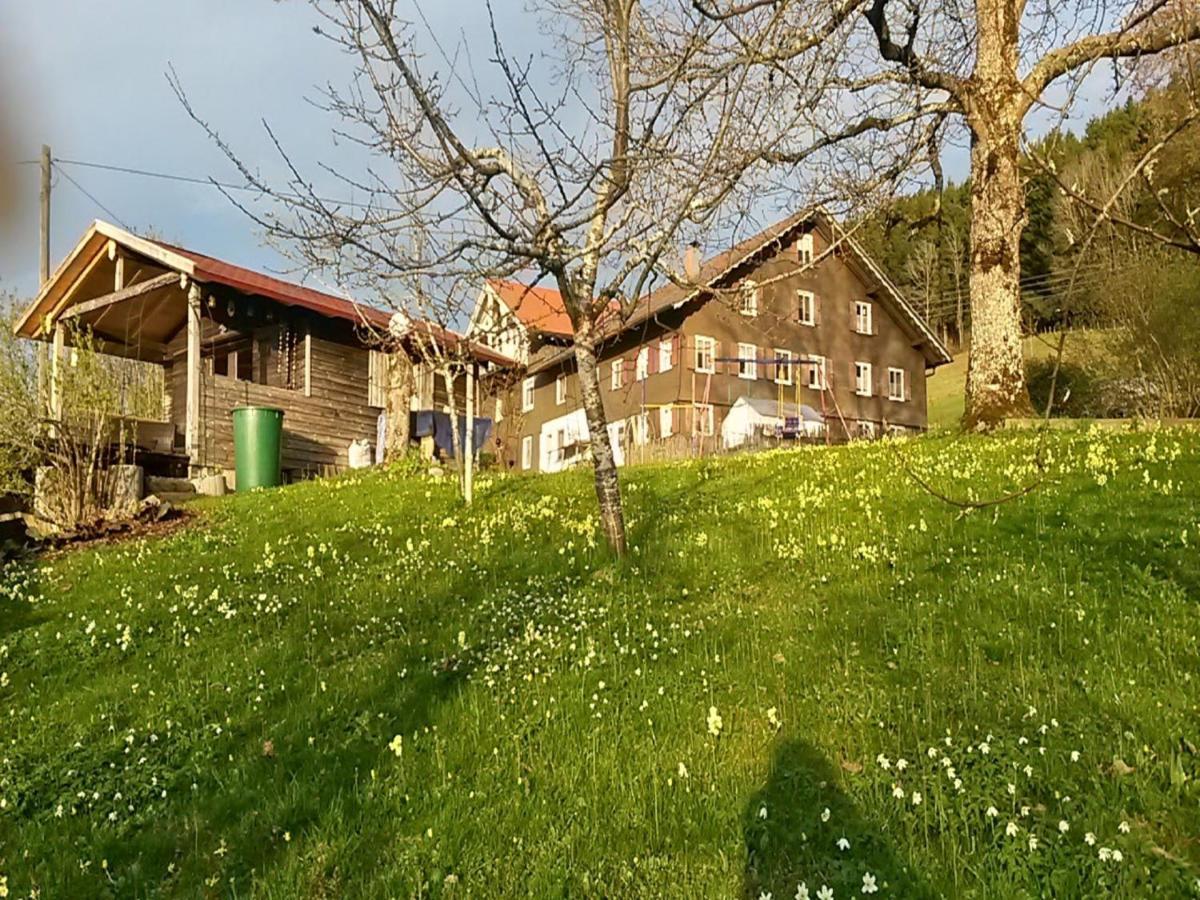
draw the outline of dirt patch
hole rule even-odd
[[[31,549],[35,552],[41,551],[46,558],[53,558],[81,549],[152,537],[159,538],[167,536],[185,528],[197,518],[197,514],[169,504],[164,504],[152,515],[143,515],[121,520],[106,520],[84,526],[69,533],[52,535],[33,543]]]

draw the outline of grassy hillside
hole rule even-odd
[[[588,474],[481,481],[476,508],[463,511],[448,483],[368,473],[209,503],[201,524],[168,538],[89,550],[4,574],[0,620],[0,876],[11,897],[182,896],[342,897],[443,896],[776,897],[829,886],[836,896],[900,896],[1185,895],[1200,876],[1199,736],[1200,435],[1165,432],[1051,435],[1038,472],[1034,434],[807,449],[625,472],[633,550],[627,564],[611,565],[600,550]],[[953,497],[991,498],[1044,478],[1036,491],[969,515],[928,495],[902,473],[907,466]]]

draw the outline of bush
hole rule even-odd
[[[1109,414],[1103,408],[1103,392],[1102,381],[1083,365],[1064,362],[1059,369],[1056,383],[1054,378],[1055,358],[1031,360],[1026,365],[1026,379],[1031,400],[1038,415],[1044,415],[1050,397],[1051,385],[1054,381],[1054,403],[1051,415],[1055,417],[1086,418],[1105,417]]]

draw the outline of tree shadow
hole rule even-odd
[[[936,897],[905,856],[839,786],[840,775],[817,749],[803,741],[792,739],[778,747],[766,784],[751,797],[744,814],[744,837],[747,851],[743,895],[751,900],[769,896],[776,900],[792,900],[802,882],[814,899],[823,885],[832,888],[835,897],[866,896],[864,875],[873,877],[879,896]],[[847,850],[837,846],[842,837],[850,843]]]

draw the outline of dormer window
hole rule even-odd
[[[754,280],[747,280],[742,284],[740,294],[740,303],[739,310],[742,315],[752,317],[758,315],[759,297],[759,286]]]
[[[857,333],[867,335],[873,334],[872,309],[872,304],[865,301],[855,301],[854,306],[854,329]]]
[[[800,236],[797,240],[796,247],[797,261],[802,265],[808,265],[813,262],[814,250],[813,235],[809,233]]]

